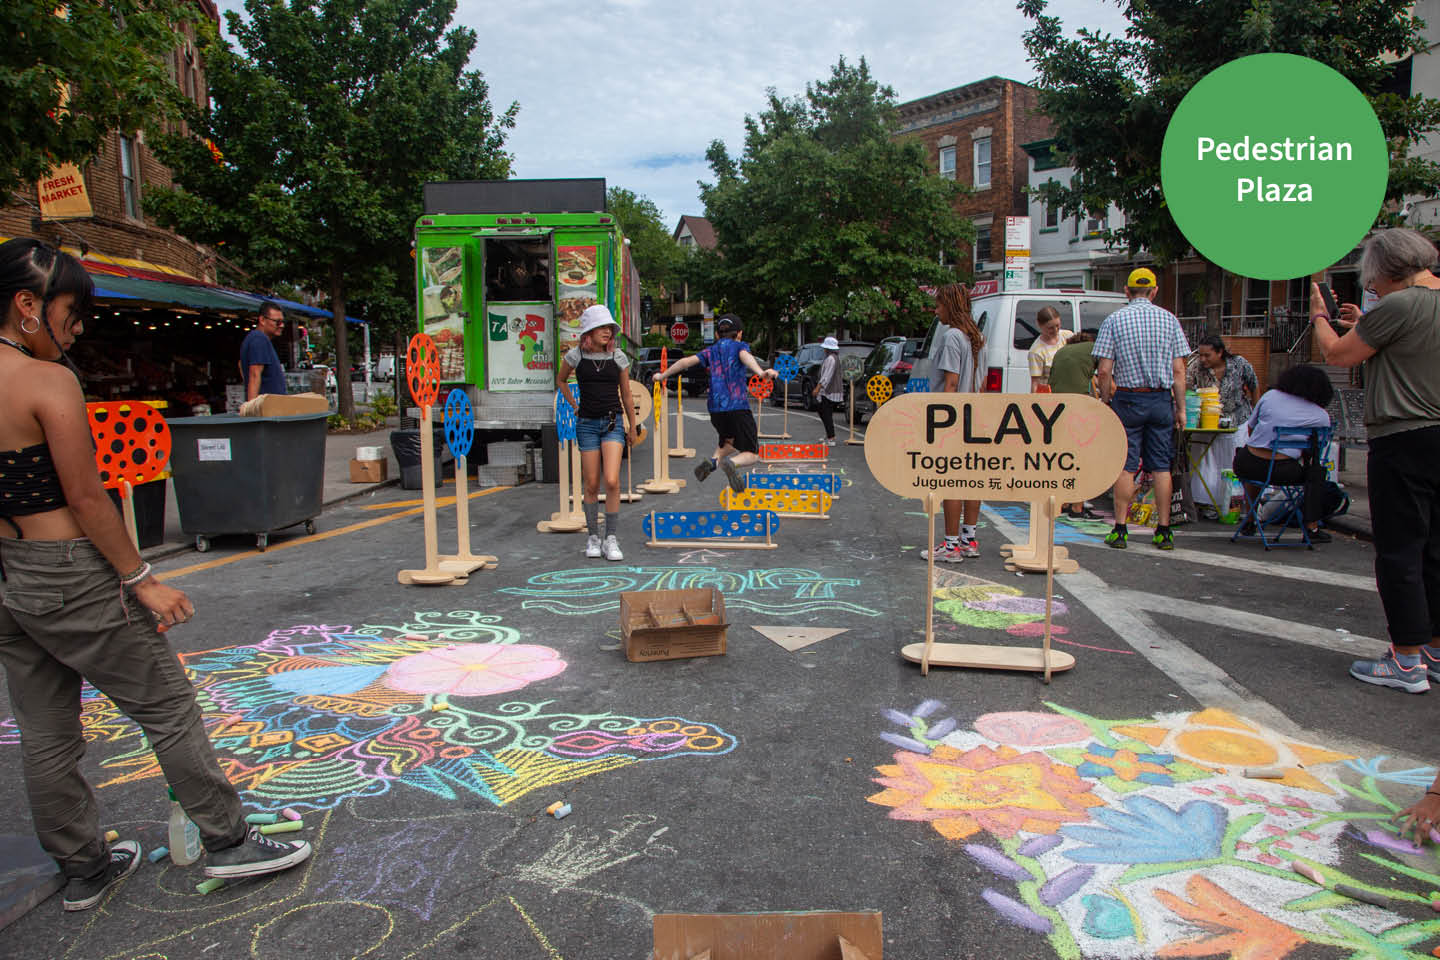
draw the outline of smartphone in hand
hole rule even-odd
[[[1339,307],[1329,284],[1325,282],[1319,282],[1318,288],[1324,302],[1329,317],[1332,321],[1339,319],[1340,315]]]

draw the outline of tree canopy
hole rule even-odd
[[[194,4],[177,0],[74,0],[67,4],[23,1],[0,4],[0,34],[8,39],[0,53],[0,101],[6,104],[6,115],[0,122],[0,194],[39,180],[57,163],[90,161],[113,130],[155,132],[161,120],[175,116],[182,98],[166,66],[165,56],[181,46],[176,26],[195,15]],[[62,88],[68,88],[68,100],[61,109]]]
[[[684,258],[684,253],[675,242],[670,231],[661,219],[661,212],[654,202],[642,195],[621,187],[610,187],[607,191],[607,212],[613,215],[630,243],[631,255],[640,278],[643,294],[660,300],[673,287],[677,271]]]
[[[159,156],[174,169],[176,188],[153,188],[147,195],[156,218],[192,238],[217,245],[262,282],[286,281],[327,291],[335,318],[340,414],[353,417],[344,316],[351,291],[394,309],[414,273],[409,242],[427,180],[504,179],[512,159],[503,150],[507,130],[514,126],[517,104],[496,116],[481,72],[464,69],[477,40],[473,30],[450,27],[455,0],[246,0],[247,19],[227,12],[227,25],[239,44],[239,52],[210,30],[203,47],[211,89],[211,107],[191,117],[195,136],[164,137]],[[218,156],[202,141],[207,138],[218,148]]]
[[[1130,24],[1123,39],[1084,28],[1066,38],[1059,18],[1045,14],[1046,0],[1021,0],[1017,7],[1035,23],[1025,35],[1026,50],[1038,73],[1039,101],[1064,156],[1076,172],[1069,186],[1051,182],[1039,193],[1067,216],[1088,212],[1102,214],[1112,202],[1125,214],[1125,226],[1109,231],[1110,239],[1127,246],[1131,254],[1146,248],[1161,264],[1186,256],[1190,248],[1167,209],[1161,189],[1160,158],[1167,124],[1185,94],[1210,71],[1242,56],[1273,52],[1303,55],[1334,68],[1371,100],[1391,148],[1390,176],[1380,222],[1393,219],[1397,202],[1406,195],[1434,195],[1440,188],[1440,166],[1406,154],[1410,143],[1440,124],[1440,103],[1419,96],[1405,97],[1385,89],[1393,71],[1386,54],[1406,55],[1424,50],[1423,23],[1412,14],[1409,0],[1153,0],[1142,3],[1117,0]]]
[[[824,330],[843,324],[855,327],[888,321],[900,329],[913,329],[933,314],[932,301],[919,287],[956,279],[940,262],[941,253],[973,237],[973,227],[953,211],[953,199],[963,187],[935,175],[919,142],[896,140],[895,91],[874,81],[864,58],[853,66],[841,58],[827,79],[809,84],[803,97],[783,98],[770,89],[767,108],[756,117],[746,116],[744,151],[736,161],[721,141],[713,141],[706,155],[716,181],[700,185],[706,214],[717,234],[717,249],[690,257],[686,277],[712,301],[722,301],[758,332],[763,324],[773,348],[776,323],[802,317]]]

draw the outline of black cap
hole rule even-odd
[[[718,318],[716,326],[716,331],[717,335],[725,335],[740,329],[741,326],[739,318],[733,314],[725,314]]]

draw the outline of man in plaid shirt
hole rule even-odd
[[[1173,432],[1184,427],[1185,360],[1192,351],[1175,315],[1152,304],[1158,288],[1155,274],[1147,268],[1132,270],[1127,281],[1128,304],[1105,319],[1093,348],[1093,356],[1099,359],[1097,374],[1100,398],[1109,404],[1127,430],[1127,454],[1124,469],[1112,488],[1116,522],[1105,541],[1110,547],[1125,549],[1128,538],[1126,519],[1135,491],[1135,475],[1142,463],[1153,478],[1158,519],[1152,541],[1161,550],[1173,550],[1173,535],[1169,526],[1172,489]]]

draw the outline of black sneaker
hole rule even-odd
[[[1311,543],[1329,543],[1333,541],[1332,535],[1321,529],[1308,531],[1308,538]]]
[[[732,463],[730,457],[720,460],[720,465],[727,475],[731,489],[736,492],[744,492],[747,488],[746,475]]]
[[[1116,549],[1126,549],[1128,541],[1128,529],[1117,525],[1107,535],[1104,541],[1106,545]]]
[[[82,911],[94,907],[111,886],[127,877],[137,869],[141,858],[141,849],[136,841],[122,841],[111,845],[109,852],[110,858],[105,870],[94,878],[69,878],[63,896],[63,910],[68,911]]]
[[[698,463],[694,469],[694,475],[698,481],[703,482],[716,468],[715,463],[709,459],[703,459]]]
[[[258,826],[251,826],[240,844],[226,849],[209,853],[204,871],[206,877],[227,879],[259,876],[285,870],[306,860],[311,855],[311,848],[307,841],[279,842],[261,834]]]

